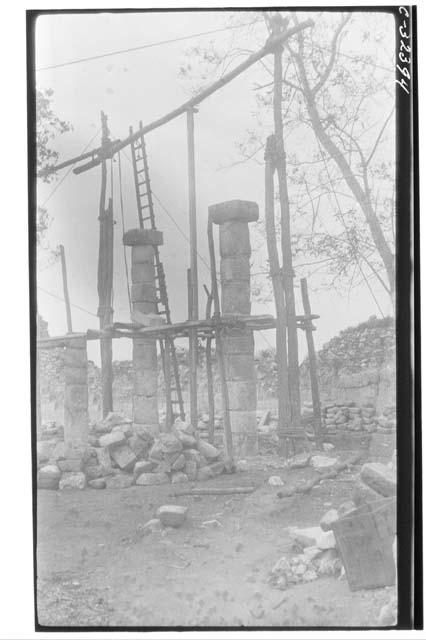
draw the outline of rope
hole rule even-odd
[[[119,181],[120,204],[122,232],[124,237],[125,230],[124,209],[123,203],[122,182],[121,156],[121,153],[119,150],[118,157]],[[128,263],[127,258],[126,247],[123,242],[123,251],[125,268],[127,289],[129,308],[131,314],[131,298],[129,280],[129,274]]]
[[[37,285],[37,289],[54,298],[63,302],[65,302],[64,298],[55,294],[54,294],[40,286],[41,285]],[[78,305],[71,303],[70,303],[72,307],[74,307],[96,318],[99,317],[94,313]]]

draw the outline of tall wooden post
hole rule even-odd
[[[72,334],[72,322],[70,301],[68,288],[67,275],[65,255],[64,245],[59,245],[61,260],[62,271],[63,285],[64,297],[66,309],[67,325],[67,332]]]
[[[107,164],[105,158],[101,164],[101,187],[99,211],[100,234],[99,239],[98,278],[98,294],[99,300],[98,315],[101,330],[112,323],[113,318],[112,299],[113,269],[113,230],[114,225],[112,200],[110,198],[106,208]],[[112,385],[112,339],[103,337],[100,341],[101,357],[102,403],[102,410],[104,418],[113,408]],[[109,142],[109,133],[106,115],[101,111],[102,133],[102,146],[106,147]]]
[[[278,435],[282,451],[286,456],[286,440],[283,432],[290,430],[291,421],[289,395],[289,386],[287,358],[286,308],[282,283],[282,273],[280,267],[279,255],[277,247],[277,236],[275,224],[274,201],[274,174],[276,155],[275,135],[271,135],[266,141],[265,158],[265,224],[268,255],[277,317],[276,338],[277,378],[278,413]]]
[[[288,360],[289,388],[292,428],[301,428],[300,395],[297,328],[293,279],[294,275],[292,261],[290,216],[286,169],[286,159],[283,138],[282,105],[282,79],[283,75],[282,62],[282,47],[278,46],[274,54],[274,100],[273,98],[277,171],[280,198],[281,218],[282,270],[286,306],[288,344]]]
[[[196,109],[190,108],[187,112],[187,133],[188,155],[188,181],[189,215],[190,257],[190,269],[188,275],[188,288],[189,320],[198,320],[199,315],[198,302],[198,276],[197,251],[196,195],[195,182],[195,153],[194,130],[194,113]],[[189,331],[189,362],[190,420],[193,427],[197,430],[198,422],[197,379],[198,342],[196,329]]]
[[[317,364],[313,336],[313,327],[311,319],[307,317],[304,323],[307,342],[310,373],[313,412],[314,416],[314,429],[317,447],[322,447],[321,407],[317,371]],[[311,308],[309,298],[306,278],[300,279],[301,289],[301,293],[305,316],[311,316]]]

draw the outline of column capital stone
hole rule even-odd
[[[259,208],[257,203],[251,201],[239,200],[231,200],[209,206],[208,211],[213,223],[220,225],[221,224],[231,221],[238,221],[247,223],[257,221],[259,217]]]

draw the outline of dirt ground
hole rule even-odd
[[[268,456],[259,466],[204,482],[201,486],[257,486],[253,494],[232,496],[172,497],[173,492],[195,484],[148,487],[136,486],[122,490],[88,490],[80,492],[38,491],[38,615],[40,624],[48,626],[221,627],[376,626],[380,610],[395,590],[389,588],[351,592],[345,579],[326,577],[279,591],[268,583],[269,571],[281,556],[292,551],[287,526],[316,526],[324,512],[350,498],[356,482],[357,469],[343,472],[334,480],[325,480],[308,494],[282,499],[276,497],[278,487],[268,486],[268,476],[278,474],[292,482],[309,477],[312,469],[294,470],[277,469],[278,459]],[[188,505],[188,519],[181,528],[142,535],[139,527],[154,517],[157,507],[167,503]],[[215,519],[216,525],[202,524]]]

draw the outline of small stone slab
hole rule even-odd
[[[124,433],[121,431],[114,431],[114,432],[106,434],[100,437],[99,438],[99,442],[100,446],[110,449],[121,444],[125,442],[126,439]]]
[[[89,480],[88,482],[88,486],[93,489],[100,490],[105,489],[107,485],[106,480],[105,478],[95,478],[97,479]]]
[[[178,454],[177,458],[175,460],[171,465],[172,472],[173,471],[180,471],[184,468],[186,461],[185,456],[182,454]]]
[[[37,484],[39,489],[45,489],[54,490],[58,489],[61,476],[61,472],[57,465],[46,465],[39,470],[37,477]]]
[[[71,472],[63,473],[61,478],[59,482],[59,490],[81,490],[85,489],[86,485],[86,477],[84,473],[80,472],[75,473]]]
[[[337,462],[337,459],[321,455],[314,455],[311,459],[312,466],[316,469],[323,471],[332,469]]]
[[[193,481],[196,479],[197,475],[197,464],[195,460],[187,460],[185,466],[184,470],[187,476],[188,480]]]
[[[325,513],[321,519],[320,524],[320,525],[323,530],[323,531],[327,531],[331,530],[331,525],[339,519],[339,514],[337,510],[335,509],[331,509]]]
[[[198,450],[202,456],[204,456],[208,460],[213,460],[219,457],[220,451],[215,447],[209,443],[199,439],[198,446]]]
[[[135,480],[143,473],[149,473],[153,471],[156,467],[157,465],[154,461],[146,460],[142,460],[138,462],[136,462],[136,463],[133,470],[133,475],[135,479]]]
[[[188,476],[184,473],[180,471],[176,471],[178,472],[173,473],[171,479],[171,483],[173,484],[177,483],[188,482]]]
[[[132,435],[128,440],[128,444],[138,459],[145,457],[148,452],[150,447],[148,442],[136,435]]]
[[[180,441],[174,434],[170,433],[160,434],[160,438],[161,448],[164,454],[169,454],[179,452],[181,452],[183,447]]]
[[[179,440],[184,448],[192,448],[196,447],[197,443],[196,439],[192,436],[178,430],[176,430],[176,434]]]
[[[213,223],[218,224],[222,224],[225,222],[238,220],[246,223],[257,221],[259,217],[259,208],[257,203],[251,201],[237,200],[232,200],[209,206],[208,211]]]
[[[383,464],[379,463],[365,463],[362,468],[360,474],[363,482],[372,489],[383,496],[388,497],[396,495],[396,475],[393,471]]]
[[[137,459],[136,456],[132,450],[127,444],[123,444],[115,447],[111,450],[111,457],[121,470],[127,471],[131,471]]]
[[[130,229],[124,233],[123,238],[123,244],[127,246],[139,246],[144,245],[155,246],[159,246],[163,244],[163,236],[162,232],[154,229]]]
[[[187,515],[188,507],[183,506],[179,505],[164,505],[158,508],[156,515],[164,526],[180,527],[184,522]]]
[[[81,471],[83,466],[83,461],[80,459],[76,459],[72,458],[70,459],[59,459],[57,463],[59,469],[63,472],[77,472]]]
[[[157,485],[169,483],[169,476],[165,473],[143,473],[137,478],[136,483],[138,485]]]

